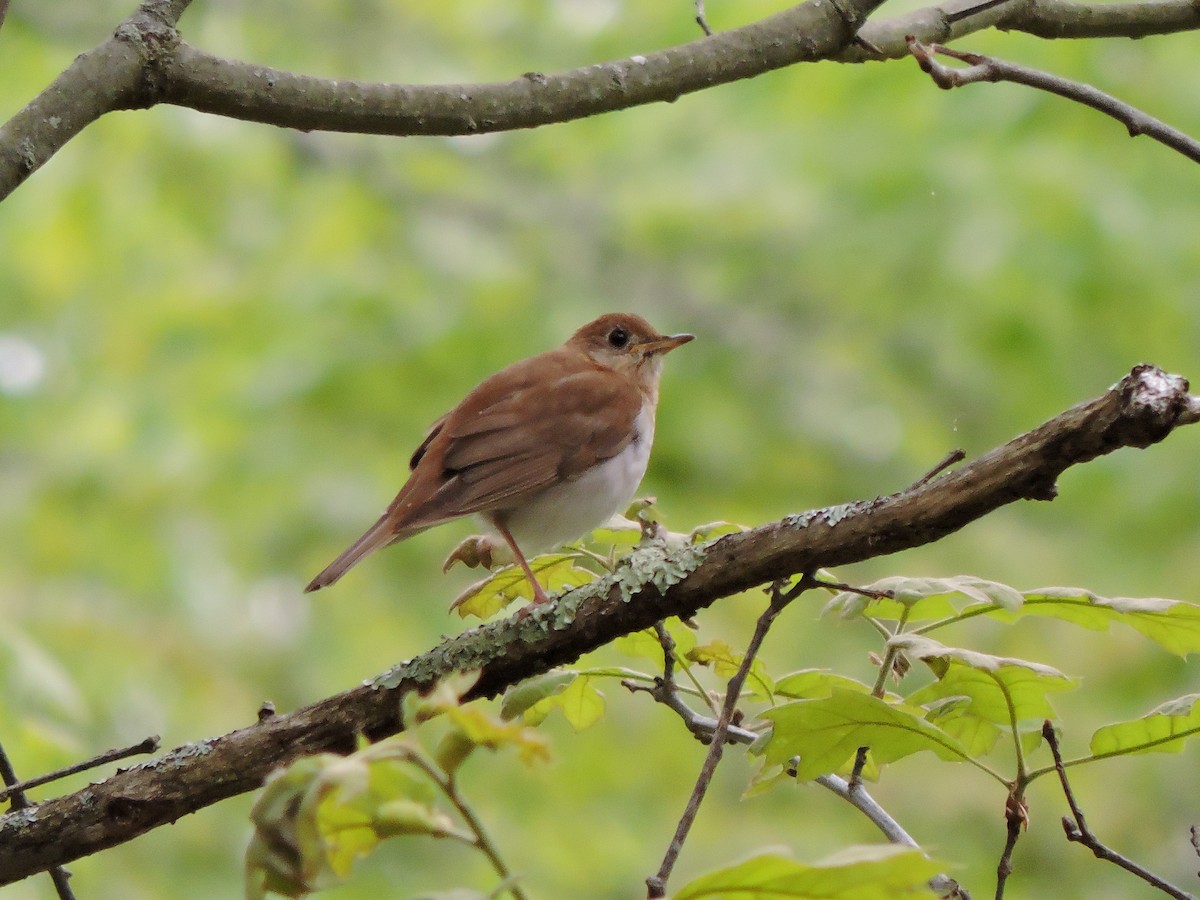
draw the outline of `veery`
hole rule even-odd
[[[306,593],[330,585],[371,552],[453,519],[474,514],[480,516],[510,548],[532,586],[535,604],[548,601],[525,556],[576,540],[629,505],[646,470],[654,434],[659,384],[664,354],[694,339],[692,334],[661,335],[638,315],[609,313],[580,328],[563,346],[509,366],[480,383],[454,409],[436,421],[410,460],[411,476],[376,523],[306,586]]]

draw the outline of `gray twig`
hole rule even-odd
[[[1089,85],[995,58],[956,50],[939,44],[923,44],[910,34],[905,38],[909,49],[923,71],[930,75],[936,85],[946,90],[976,82],[1013,82],[1051,93],[1090,107],[1122,123],[1131,137],[1145,135],[1178,152],[1194,162],[1200,163],[1200,142],[1135,107]],[[943,65],[934,58],[934,54],[945,55],[969,64],[966,68],[953,68]]]
[[[32,805],[21,788],[21,784],[9,759],[1,744],[0,747],[0,777],[8,787],[6,795],[10,800],[11,810],[18,810],[27,808]],[[54,866],[49,869],[49,873],[57,894],[60,900],[75,900],[75,896],[69,884],[70,873],[61,866]]]
[[[145,739],[137,744],[122,748],[113,749],[78,763],[23,781],[10,782],[5,778],[6,787],[0,790],[0,801],[13,797],[13,805],[17,808],[16,795],[33,788],[112,762],[127,758],[131,756],[156,752],[159,748],[159,737],[155,735]]]

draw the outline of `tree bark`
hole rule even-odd
[[[285,715],[276,715],[225,735],[182,746],[85,789],[0,816],[0,885],[124,842],[228,797],[256,789],[271,770],[309,753],[350,750],[358,733],[376,739],[401,731],[400,698],[456,671],[479,671],[479,678],[467,698],[492,697],[521,680],[575,660],[578,656],[671,615],[690,616],[720,599],[761,584],[820,567],[846,565],[936,541],[1004,505],[1021,499],[1052,500],[1060,472],[1122,447],[1146,447],[1162,440],[1179,426],[1200,420],[1200,399],[1189,395],[1187,380],[1150,366],[1139,366],[1102,396],[1073,408],[967,464],[893,495],[804,513],[697,547],[670,549],[657,545],[639,548],[612,574],[529,614],[476,627],[362,685]]]

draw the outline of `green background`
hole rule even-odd
[[[400,485],[423,429],[482,378],[509,362],[555,345],[597,313],[635,310],[663,330],[698,335],[667,364],[654,457],[644,486],[677,531],[720,518],[756,525],[789,512],[900,490],[957,445],[975,455],[1102,391],[1140,361],[1200,376],[1200,248],[1195,165],[1085,108],[1010,84],[941,92],[912,63],[801,66],[661,104],[533,131],[452,140],[302,134],[166,108],[108,115],[73,141],[0,207],[0,739],[24,777],[159,732],[166,748],[248,725],[265,698],[285,711],[351,686],[464,627],[445,608],[472,575],[440,575],[440,562],[472,523],[442,527],[373,558],[334,589],[305,597],[301,586],[370,523]],[[316,74],[396,82],[489,81],[603,61],[695,39],[691,5],[590,0],[354,4],[197,1],[181,23],[186,38],[211,52]],[[607,718],[583,735],[552,719],[553,764],[528,770],[511,755],[471,761],[466,783],[511,863],[538,897],[635,897],[659,863],[704,752],[666,711],[609,684]],[[844,579],[969,573],[1016,585],[1079,584],[1104,594],[1200,599],[1200,487],[1195,470],[1200,434],[1186,431],[1147,452],[1124,451],[1063,475],[1059,501],[1013,505],[934,546],[838,572]],[[1048,663],[1084,679],[1084,690],[1057,698],[1068,756],[1084,753],[1091,730],[1197,688],[1196,670],[1130,633],[1082,634],[1063,624],[1031,622],[940,635],[942,640]],[[237,897],[251,796],[234,799],[71,867],[80,898]],[[681,859],[676,883],[767,845],[784,845],[804,860],[878,836],[857,812],[815,786],[740,801],[752,764],[731,752]],[[1195,748],[1178,757],[1141,757],[1078,770],[1075,783],[1093,828],[1111,844],[1194,890],[1197,864],[1185,832],[1196,816]],[[922,755],[888,768],[874,795],[976,894],[990,896],[1003,835],[1003,796],[980,776]],[[1194,34],[1133,41],[1054,42],[992,32],[960,43],[1093,83],[1195,134]],[[9,116],[128,13],[130,3],[17,3],[0,34],[0,115]],[[1031,791],[1033,825],[1018,847],[1010,896],[1134,897],[1150,892],[1061,838],[1062,797],[1047,778]],[[462,883],[488,888],[491,876],[460,848],[416,841],[387,844],[330,898],[401,896]],[[817,598],[787,612],[764,652],[773,673],[823,665],[868,681],[877,640],[866,627],[819,619]],[[764,598],[752,592],[702,614],[703,636],[744,643]],[[707,3],[717,30],[756,20],[781,4]],[[5,898],[52,896],[45,876],[5,889]]]

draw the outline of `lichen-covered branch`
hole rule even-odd
[[[288,714],[263,716],[259,722],[222,736],[184,746],[85,789],[0,817],[0,885],[129,840],[223,799],[256,789],[270,770],[311,752],[352,750],[357,733],[377,738],[402,730],[400,697],[457,670],[477,670],[480,676],[466,699],[494,696],[523,679],[567,663],[621,635],[644,629],[669,616],[689,616],[722,598],[757,585],[820,567],[850,564],[936,541],[1005,504],[1024,499],[1051,500],[1061,471],[1122,447],[1147,447],[1167,437],[1177,427],[1200,420],[1200,399],[1190,396],[1186,379],[1140,365],[1102,396],[1067,411],[977,459],[898,494],[800,514],[696,548],[669,551],[658,545],[639,549],[616,572],[530,614],[476,627],[362,685]]]

